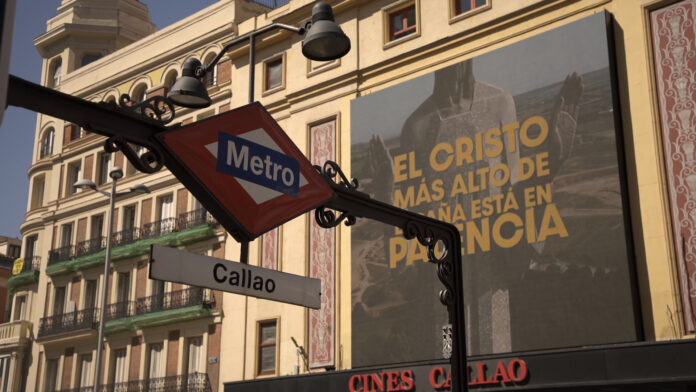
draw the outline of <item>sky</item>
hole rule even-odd
[[[19,227],[23,221],[26,210],[29,184],[27,171],[31,164],[31,160],[36,119],[36,113],[20,108],[8,107],[5,111],[0,129],[0,236],[20,237]],[[33,40],[46,31],[46,20],[56,15],[60,0],[17,0],[10,63],[10,74],[36,83],[40,82],[42,59],[33,45]],[[153,22],[159,30],[218,1],[216,0],[142,0],[148,7]]]

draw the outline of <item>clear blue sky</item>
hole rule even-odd
[[[28,184],[27,171],[30,166],[36,118],[36,114],[27,110],[8,106],[0,129],[0,235],[20,237],[19,227],[23,220],[27,205]],[[10,73],[39,84],[42,60],[33,44],[33,39],[45,32],[47,19],[54,17],[61,0],[17,0],[10,68]],[[150,10],[152,20],[159,30],[216,2],[216,0],[143,0]]]

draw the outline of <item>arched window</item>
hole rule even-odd
[[[144,101],[146,98],[146,91],[147,89],[145,84],[140,84],[134,88],[132,93],[131,100],[134,103],[138,103]]]
[[[205,76],[205,85],[209,87],[217,85],[217,65],[208,70]],[[209,53],[204,60],[204,64],[210,64],[214,59],[217,53]]]
[[[59,57],[51,63],[48,81],[51,88],[52,87],[58,87],[60,84],[60,79],[62,71],[62,61]]]
[[[44,134],[41,140],[39,159],[42,159],[53,154],[54,135],[55,133],[53,128],[49,128]]]
[[[166,76],[164,81],[164,85],[166,89],[167,93],[169,91],[175,82],[178,77],[178,72],[175,70],[171,70]]]

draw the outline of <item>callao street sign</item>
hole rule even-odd
[[[158,137],[195,183],[186,183],[185,179],[177,175],[200,201],[207,207],[213,203],[215,208],[208,210],[217,218],[231,216],[236,222],[220,221],[236,239],[240,237],[233,229],[240,226],[247,232],[241,236],[249,240],[305,212],[321,205],[335,195],[332,189],[260,103],[256,102],[176,130],[164,132]]]
[[[299,305],[315,309],[319,309],[321,305],[321,280],[276,271],[213,257],[195,254],[159,245],[152,245],[150,260],[150,279],[155,279],[181,283],[276,301]]]

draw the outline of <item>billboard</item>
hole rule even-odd
[[[638,337],[634,300],[629,231],[621,165],[622,157],[610,62],[606,14],[600,13],[351,101],[351,154],[352,176],[360,180],[362,190],[379,200],[455,224],[461,232],[468,355],[476,355],[632,341]],[[441,286],[434,266],[427,263],[427,250],[415,241],[406,241],[398,229],[367,220],[359,220],[352,230],[352,363],[353,367],[441,358],[442,326],[448,322],[446,310],[437,298]]]

